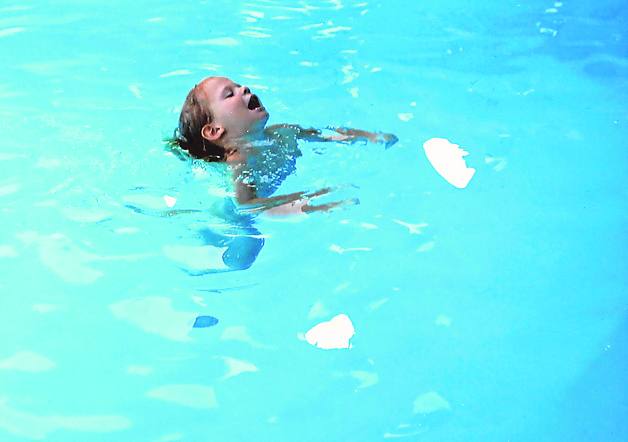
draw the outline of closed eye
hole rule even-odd
[[[225,87],[223,90],[222,95],[225,99],[230,97],[234,95],[233,89],[229,87]]]

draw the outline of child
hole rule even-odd
[[[225,162],[230,166],[237,201],[244,211],[263,211],[271,215],[290,214],[330,209],[346,202],[337,202],[314,206],[309,203],[311,199],[329,192],[330,188],[311,193],[300,192],[278,196],[270,196],[287,176],[295,170],[296,158],[302,155],[297,144],[298,140],[326,142],[331,141],[347,143],[366,141],[385,144],[387,149],[398,140],[393,134],[373,133],[361,130],[342,128],[335,128],[332,135],[323,135],[321,130],[304,128],[291,124],[282,124],[265,127],[270,115],[258,96],[251,93],[248,87],[237,84],[225,77],[207,77],[189,92],[181,110],[179,126],[170,144],[185,150],[193,157],[209,161]]]
[[[298,140],[352,143],[358,141],[382,142],[388,147],[398,141],[394,135],[342,128],[332,129],[333,134],[324,136],[321,130],[303,128],[292,124],[282,124],[266,127],[269,114],[259,98],[247,88],[223,77],[209,77],[194,87],[188,94],[182,108],[179,120],[179,126],[169,143],[171,147],[185,151],[194,158],[212,162],[225,162],[231,171],[237,205],[227,200],[220,211],[225,224],[219,230],[204,228],[198,232],[204,244],[225,249],[221,257],[225,267],[218,269],[213,268],[193,274],[211,273],[222,271],[243,270],[251,266],[264,245],[264,238],[255,227],[253,213],[262,211],[270,215],[286,215],[328,210],[354,201],[340,201],[317,205],[309,204],[312,199],[330,192],[328,188],[311,193],[299,192],[277,196],[271,196],[287,176],[295,171],[296,160],[301,154],[297,144]]]

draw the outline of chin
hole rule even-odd
[[[268,114],[261,116],[255,121],[250,125],[248,130],[245,132],[249,133],[253,133],[264,130],[266,123],[268,119]]]
[[[262,120],[264,122],[264,126],[268,120],[270,115],[269,114],[266,110],[265,112],[264,110]]]
[[[261,112],[258,118],[257,124],[261,125],[261,127],[265,126],[265,125],[269,118],[269,113],[266,111],[262,111],[264,112]]]

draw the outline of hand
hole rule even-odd
[[[379,135],[378,133],[377,141],[383,143],[386,149],[390,148],[393,145],[398,142],[398,137],[393,134],[380,133]]]
[[[307,204],[301,207],[302,212],[306,213],[318,211],[328,212],[330,210],[344,206],[353,205],[359,205],[360,203],[359,199],[355,198],[350,199],[332,202],[319,205],[313,205]]]
[[[313,212],[327,212],[343,206],[358,205],[359,201],[357,198],[349,199],[316,205],[312,205],[311,202],[318,197],[329,193],[336,188],[328,187],[312,193],[302,194],[301,198],[271,208],[264,211],[265,215],[276,216],[284,216],[301,214]]]
[[[340,141],[367,140],[373,143],[380,143],[384,144],[386,150],[398,141],[398,137],[393,134],[375,132],[370,132],[362,130],[340,127],[333,129],[341,136],[335,136],[333,141]]]

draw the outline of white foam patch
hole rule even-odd
[[[150,195],[136,194],[134,195],[126,195],[122,197],[123,201],[138,206],[143,209],[163,210],[167,207],[163,198],[158,196]]]
[[[223,332],[220,339],[228,341],[237,341],[249,344],[250,345],[255,348],[272,348],[268,346],[257,341],[250,336],[245,326],[233,326],[229,327],[226,327]]]
[[[47,194],[53,194],[57,193],[62,190],[66,189],[76,180],[72,177],[71,177],[54,186],[47,191]]]
[[[372,250],[372,249],[367,247],[345,248],[335,244],[331,244],[333,245],[330,245],[329,250],[336,253],[341,254],[349,252],[368,252]]]
[[[181,264],[187,269],[193,271],[225,270],[229,268],[224,262],[222,258],[226,248],[219,248],[212,246],[195,246],[165,245],[163,251],[165,256]]]
[[[340,349],[351,348],[350,339],[355,335],[355,330],[349,317],[344,314],[339,314],[329,321],[323,322],[318,324],[309,330],[305,335],[305,339],[309,344],[322,349]]]
[[[154,441],[157,442],[173,442],[181,440],[185,437],[183,433],[170,433],[163,436],[156,440]]]
[[[356,388],[356,390],[367,388],[377,384],[379,380],[378,374],[373,372],[361,371],[351,371],[350,374],[351,376],[361,382]]]
[[[213,388],[208,386],[191,384],[182,384],[180,385],[166,385],[152,389],[146,393],[147,397],[164,401],[191,408],[202,409],[212,409],[218,406]]]
[[[27,244],[37,244],[40,258],[43,264],[60,277],[67,282],[75,284],[91,284],[101,277],[103,273],[88,266],[87,263],[99,259],[97,255],[92,254],[83,250],[77,246],[68,238],[64,235],[59,233],[48,235],[40,235],[36,232],[22,232],[17,235],[18,238]]]
[[[239,45],[239,41],[231,37],[225,37],[221,38],[217,38],[200,40],[186,40],[185,43],[186,45],[195,46],[225,46],[230,47]]]
[[[21,351],[5,359],[0,360],[0,370],[7,370],[34,373],[49,371],[53,369],[56,365],[53,361],[39,354],[29,351]]]
[[[241,35],[247,37],[262,39],[267,38],[271,38],[272,36],[271,34],[263,32],[251,30],[247,31],[243,31],[239,33]]]
[[[341,283],[334,288],[334,293],[338,293],[343,291],[347,289],[351,286],[351,283],[347,281]]]
[[[434,248],[435,244],[435,241],[430,241],[423,244],[417,248],[417,252],[418,252],[422,253],[430,251]]]
[[[507,164],[507,159],[502,157],[485,156],[485,164],[492,165],[493,170],[497,172],[501,172],[502,171],[506,168]]]
[[[0,245],[0,258],[10,258],[17,257],[18,255],[14,248],[12,246],[6,245]]]
[[[343,80],[340,84],[345,84],[353,82],[355,79],[359,77],[359,75],[354,68],[353,65],[349,64],[342,67],[341,70],[343,72],[344,76]]]
[[[14,35],[18,33],[24,32],[26,29],[22,27],[15,27],[11,28],[7,28],[0,30],[0,38],[9,36]]]
[[[86,432],[96,432],[101,433],[119,431],[131,427],[131,422],[128,418],[121,416],[40,416],[20,411],[10,407],[5,399],[0,398],[0,428],[15,436],[38,440],[46,439],[49,434],[59,430]]]
[[[192,295],[191,298],[194,303],[202,307],[207,307],[207,305],[205,302],[203,297],[199,295]]]
[[[350,31],[352,29],[351,27],[343,26],[334,26],[336,27],[331,27],[326,29],[317,31],[317,35],[313,37],[314,39],[323,38],[331,38],[335,37],[337,33],[342,32]]]
[[[437,393],[433,391],[426,393],[421,395],[416,398],[414,402],[413,412],[416,414],[425,414],[432,413],[438,411],[444,410],[448,410],[451,408],[449,403],[441,396]]]
[[[0,152],[0,161],[5,161],[23,158],[26,158],[26,155],[17,154],[13,153]]]
[[[359,224],[361,225],[360,226],[365,229],[370,230],[378,229],[378,226],[374,224],[363,222]]]
[[[457,188],[465,188],[475,173],[475,169],[467,167],[464,157],[468,155],[468,153],[455,144],[444,138],[431,138],[422,145],[426,155],[433,168],[448,182]]]
[[[129,299],[118,302],[109,306],[110,310],[116,318],[129,323],[145,331],[145,332],[159,335],[167,339],[178,341],[186,341],[190,340],[188,334],[192,327],[197,316],[197,313],[189,312],[184,312],[173,309],[171,299],[166,297],[144,297],[146,298]]]
[[[545,34],[549,34],[553,37],[556,37],[558,33],[558,30],[552,28],[544,27],[540,27],[539,30],[540,33]]]
[[[60,167],[63,164],[61,159],[55,158],[39,157],[35,166],[37,168],[48,169],[52,169]]]
[[[13,183],[15,184],[11,184],[0,186],[0,197],[3,196],[9,195],[15,193],[20,189],[20,185]]]
[[[260,19],[265,17],[265,16],[264,12],[251,10],[242,10],[241,13],[245,15],[248,15],[252,17]]]
[[[76,208],[68,207],[61,210],[66,219],[77,222],[92,223],[97,223],[107,219],[111,216],[111,213],[104,210],[96,209],[80,208]]]
[[[378,309],[382,306],[389,301],[389,298],[384,298],[379,300],[371,302],[368,306],[368,308],[370,311],[374,311]]]
[[[422,229],[428,227],[428,223],[422,223],[414,224],[400,220],[396,219],[393,219],[392,221],[407,228],[409,233],[412,234],[423,234]]]
[[[329,313],[322,303],[321,301],[316,301],[312,306],[308,314],[308,319],[313,319],[318,318],[325,317],[329,315]]]
[[[131,375],[146,376],[150,375],[154,372],[153,368],[149,366],[135,365],[129,365],[127,368],[126,372]]]
[[[306,30],[318,28],[322,27],[325,25],[322,23],[315,23],[313,24],[305,25],[298,28],[300,30]],[[295,55],[296,55],[300,52],[296,51],[290,51],[290,54]]]
[[[1,7],[0,10],[1,13],[9,12],[24,11],[33,9],[33,6],[17,5],[13,5],[11,6]]]
[[[176,203],[177,199],[174,197],[168,195],[164,195],[163,198],[165,203],[167,207],[172,208]]]
[[[190,70],[184,69],[180,69],[182,70],[176,70],[165,73],[160,75],[161,78],[166,78],[176,76],[181,76],[190,75],[192,72]]]
[[[58,306],[53,304],[34,304],[32,307],[33,311],[34,311],[41,314],[46,314],[51,313],[57,310],[58,310]]]
[[[113,231],[117,234],[122,235],[126,235],[138,233],[141,230],[135,227],[119,227],[121,228],[117,228]]]
[[[420,431],[416,431],[411,433],[394,433],[388,432],[383,435],[384,439],[394,439],[410,437],[416,436],[421,434],[424,433],[424,430]]]
[[[220,379],[225,380],[243,373],[250,372],[256,372],[260,370],[253,364],[247,361],[241,360],[235,358],[229,357],[218,357],[225,362],[227,370],[226,374]]]
[[[398,113],[398,115],[397,115],[400,120],[404,122],[407,122],[414,118],[414,117],[413,113]]]
[[[128,87],[129,91],[138,99],[143,99],[139,85],[135,84],[130,84]]]
[[[441,314],[440,316],[439,314],[435,320],[435,324],[439,326],[443,326],[447,327],[451,326],[453,320],[449,317]]]
[[[223,66],[219,64],[213,63],[205,63],[200,65],[199,64],[199,68],[210,72],[219,72],[223,71]]]
[[[54,207],[58,205],[58,201],[54,200],[41,200],[43,201],[38,201],[33,204],[34,206],[39,207]]]

